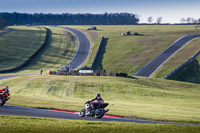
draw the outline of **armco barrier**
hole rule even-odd
[[[41,49],[37,49],[39,50],[33,54],[29,59],[22,64],[13,68],[4,70],[0,70],[0,73],[7,73],[19,70],[23,68],[29,64],[30,62],[31,64],[31,60],[33,60],[46,46],[47,44],[48,46],[48,41],[51,37],[51,30],[47,28],[45,28],[46,30],[46,35],[45,40],[43,44],[40,48]]]
[[[121,77],[125,77],[129,76],[125,73],[106,73],[105,70],[99,70],[93,71],[90,73],[80,73],[80,71],[73,71],[69,72],[61,71],[57,70],[59,71],[48,71],[48,74],[51,75],[55,75],[70,76],[110,76]]]
[[[186,65],[190,63],[195,60],[198,55],[200,54],[200,49],[195,55],[184,63],[178,67],[173,71],[170,73],[165,77],[163,78],[165,79],[169,79],[169,77],[170,77],[174,74],[181,69]]]
[[[99,53],[99,51],[101,47],[102,43],[103,45],[104,36],[101,36],[101,38],[98,49],[97,50],[95,57],[90,68],[90,70],[93,70],[94,68],[94,64],[96,63],[97,57]]]

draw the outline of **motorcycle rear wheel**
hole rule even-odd
[[[95,117],[99,119],[103,117],[105,113],[105,109],[103,108],[101,108],[99,109],[100,113],[99,114],[95,114]]]

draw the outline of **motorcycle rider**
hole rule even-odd
[[[102,103],[104,103],[104,101],[100,94],[96,94],[96,97],[94,99],[90,100],[92,108],[92,110],[96,108],[94,107],[97,106]],[[90,115],[91,113],[89,110],[88,113],[85,115]],[[97,102],[92,102],[96,100],[97,100]]]
[[[4,87],[1,91],[0,89],[0,93],[3,92],[0,96],[2,98],[4,98],[4,95],[7,94],[9,95],[9,90],[7,85],[6,87]]]

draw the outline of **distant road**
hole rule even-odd
[[[173,55],[183,46],[193,39],[197,37],[200,37],[200,35],[187,35],[189,36],[185,36],[180,38],[171,45],[156,57],[151,61],[147,64],[141,69],[136,73],[135,72],[134,76],[140,76],[149,77],[161,66]]]
[[[70,65],[73,70],[77,68],[83,64],[85,62],[89,55],[91,47],[90,41],[86,35],[82,32],[78,30],[72,28],[68,28],[60,27],[66,29],[74,33],[75,34],[78,41],[78,49],[75,55],[71,61],[71,62],[66,65],[70,64]]]
[[[9,78],[17,77],[22,76],[29,76],[34,74],[20,74],[22,75],[18,74],[20,75],[6,75],[0,76],[0,80],[6,79]],[[0,87],[0,89],[1,89],[1,88]]]

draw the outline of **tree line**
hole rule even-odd
[[[134,14],[128,13],[114,13],[94,14],[88,14],[90,13],[84,14],[74,14],[68,13],[58,14],[54,14],[48,13],[50,14],[36,13],[32,14],[22,13],[12,12],[14,13],[0,13],[0,25],[24,25],[28,24],[33,25],[123,25],[127,24],[126,25],[138,24],[139,20],[139,19],[136,18]]]

